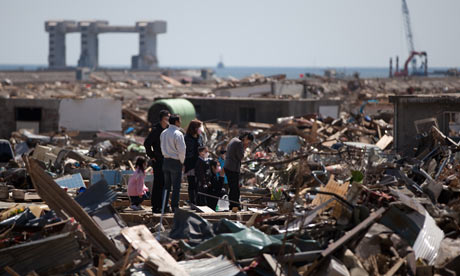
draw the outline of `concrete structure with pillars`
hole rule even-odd
[[[418,146],[417,136],[430,131],[431,126],[435,126],[446,135],[451,136],[459,136],[460,124],[460,94],[431,94],[429,95],[416,95],[390,96],[390,100],[394,105],[394,146],[396,151],[405,155],[410,155],[414,153],[414,148]]]
[[[157,35],[166,32],[166,21],[145,21],[137,22],[135,26],[110,26],[107,21],[101,21],[45,21],[45,29],[49,34],[49,51],[48,60],[49,68],[56,69],[61,69],[66,67],[66,44],[65,37],[67,33],[77,32],[81,33],[81,53],[78,62],[78,66],[91,68],[95,69],[99,66],[98,61],[98,35],[102,33],[139,33],[139,54],[132,57],[131,65],[132,69],[149,70],[154,69],[158,67],[157,47]]]

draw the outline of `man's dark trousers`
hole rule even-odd
[[[193,176],[189,176],[187,177],[188,183],[188,190],[189,200],[191,203],[196,205],[197,204],[198,192],[198,184],[196,180],[196,178],[193,174]]]
[[[171,205],[173,210],[177,209],[179,205],[179,200],[181,183],[182,173],[182,165],[179,160],[167,158],[165,158],[163,163],[164,181],[164,190],[167,194],[166,199],[166,207],[168,202],[170,193],[172,188]]]
[[[240,205],[233,202],[239,202],[240,197],[239,178],[239,173],[228,170],[226,170],[225,173],[227,177],[228,181],[229,189],[229,200],[234,201],[229,203],[230,211],[233,207],[237,207],[240,208]]]
[[[151,201],[152,211],[155,212],[161,212],[163,196],[164,181],[163,164],[163,159],[158,159],[153,165],[154,178],[151,196]]]

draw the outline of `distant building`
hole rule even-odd
[[[254,97],[271,95],[276,96],[295,96],[301,98],[309,98],[313,96],[307,90],[306,85],[297,81],[289,80],[277,80],[275,81],[269,81],[264,83],[260,83],[249,85],[242,85],[235,87],[229,87],[217,88],[214,92],[215,95],[219,97]]]
[[[203,121],[215,120],[226,121],[230,121],[234,124],[243,125],[249,122],[272,123],[276,123],[277,119],[281,117],[298,116],[306,115],[315,113],[326,117],[339,118],[341,100],[299,99],[256,98],[245,98],[241,97],[237,98],[218,97],[214,98],[206,97],[184,97],[193,104],[198,118]]]
[[[33,129],[35,134],[49,132],[56,132],[63,128],[70,130],[77,130],[81,132],[98,132],[99,130],[114,131],[121,131],[122,106],[121,101],[108,98],[89,98],[81,100],[75,99],[60,99],[50,98],[44,99],[4,98],[0,98],[0,110],[2,110],[2,116],[0,116],[0,138],[9,138],[12,132],[21,129]]]
[[[417,135],[421,134],[430,130],[432,126],[435,126],[446,135],[450,135],[459,136],[460,124],[460,94],[431,94],[429,95],[416,95],[390,96],[390,100],[394,105],[394,135],[395,141],[394,143],[396,151],[406,155],[413,153],[413,148],[417,146]]]

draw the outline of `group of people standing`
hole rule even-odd
[[[154,176],[154,180],[151,195],[152,212],[161,213],[164,201],[165,212],[175,211],[179,206],[181,180],[183,176],[187,176],[189,201],[193,205],[206,205],[215,210],[217,205],[218,199],[225,192],[224,183],[228,178],[230,208],[239,207],[239,198],[240,194],[239,179],[241,161],[244,156],[244,151],[254,139],[252,133],[246,132],[230,141],[227,147],[227,151],[220,151],[222,163],[208,158],[209,154],[208,149],[205,145],[202,133],[202,122],[198,120],[192,120],[188,126],[185,136],[181,127],[181,119],[179,115],[173,114],[166,110],[162,110],[159,115],[159,122],[153,126],[144,143],[147,155],[151,159]],[[143,181],[145,161],[136,161],[136,172],[129,181],[128,190],[133,209],[136,209],[145,196],[145,186],[141,185]],[[168,204],[171,193],[171,206]]]

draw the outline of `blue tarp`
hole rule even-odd
[[[284,135],[280,137],[280,139],[278,149],[281,153],[282,152],[286,154],[289,154],[300,149],[300,145],[299,136],[295,135]]]
[[[84,187],[85,189],[85,185],[82,177],[80,173],[76,173],[78,174],[69,175],[56,179],[55,180],[55,181],[59,186],[67,188],[79,188]]]

